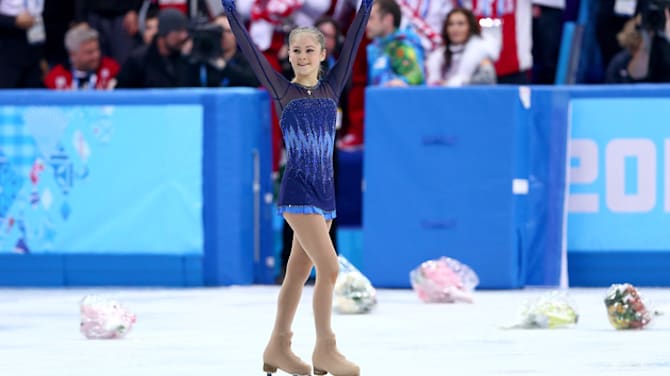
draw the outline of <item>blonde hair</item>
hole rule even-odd
[[[310,26],[311,27],[298,27],[292,30],[289,35],[288,40],[290,46],[295,38],[300,34],[310,34],[318,43],[321,47],[322,50],[325,50],[325,38],[322,32],[318,29]]]

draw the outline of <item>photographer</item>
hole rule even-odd
[[[218,15],[212,24],[196,28],[193,34],[193,48],[191,54],[191,76],[190,81],[200,87],[226,87],[245,86],[256,87],[260,85],[243,54],[237,48],[237,41],[231,30],[229,21],[225,14]]]
[[[631,78],[636,81],[655,82],[670,82],[670,0],[643,0],[638,3],[638,14],[636,17],[642,40],[641,45],[633,55],[628,65],[628,72]]]
[[[168,8],[160,11],[158,17],[158,33],[149,45],[143,46],[134,51],[123,65],[117,78],[118,82],[117,88],[163,88],[192,86],[189,80],[189,61],[185,54],[189,44],[188,21],[183,13],[175,9]]]

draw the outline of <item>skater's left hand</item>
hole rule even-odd
[[[222,0],[222,4],[226,12],[231,12],[236,10],[236,5],[234,1],[235,0]],[[363,0],[365,1],[367,0]]]

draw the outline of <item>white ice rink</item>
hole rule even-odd
[[[64,375],[113,376],[242,376],[261,375],[261,354],[272,325],[277,288],[273,286],[203,289],[44,289],[0,289],[0,376]],[[478,375],[660,375],[670,376],[670,315],[657,317],[650,328],[640,331],[616,331],[608,323],[602,298],[607,291],[603,289],[570,289],[570,294],[580,313],[580,323],[572,329],[537,330],[503,330],[498,327],[514,321],[519,308],[525,300],[541,295],[545,290],[493,291],[477,291],[474,304],[432,305],[421,303],[410,290],[382,290],[378,292],[379,304],[371,314],[348,316],[335,314],[333,324],[338,336],[338,346],[347,357],[359,363],[364,376],[437,375],[473,376]],[[122,340],[87,340],[79,332],[78,302],[83,296],[94,293],[119,300],[137,315],[138,321],[130,334]],[[295,322],[294,351],[309,362],[314,337],[310,301],[313,289],[307,287]],[[665,306],[670,300],[670,289],[641,289],[640,293],[656,307]]]

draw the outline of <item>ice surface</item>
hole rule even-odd
[[[263,375],[261,355],[273,322],[277,289],[274,285],[202,289],[0,289],[0,375],[23,376],[47,375],[126,376],[166,376]],[[540,295],[547,290],[475,291],[475,304],[424,304],[409,290],[378,290],[378,307],[366,315],[334,315],[333,324],[341,351],[360,365],[364,376],[403,375],[585,375],[670,375],[670,356],[667,349],[670,331],[670,315],[657,317],[648,329],[640,331],[615,331],[608,322],[603,301],[606,288],[600,289],[572,289],[568,292],[580,313],[580,321],[575,328],[547,330],[504,330],[499,327],[514,321],[523,301]],[[120,340],[87,340],[79,332],[79,300],[89,294],[97,294],[118,300],[137,315],[137,322],[128,337]],[[305,360],[310,361],[314,335],[311,307],[312,288],[307,286],[294,325],[294,351]],[[670,289],[641,289],[640,293],[656,307],[670,302]]]

